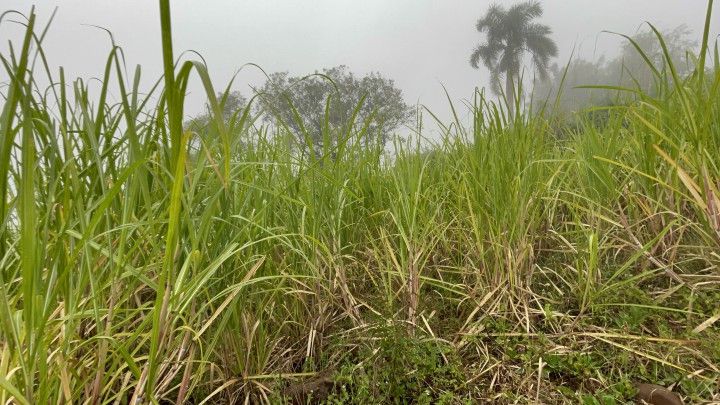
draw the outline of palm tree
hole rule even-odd
[[[491,6],[485,16],[477,21],[476,27],[479,32],[486,34],[486,42],[478,45],[471,55],[470,64],[477,69],[481,61],[490,70],[492,87],[495,92],[499,93],[501,78],[505,77],[505,95],[508,105],[510,118],[514,115],[514,109],[517,95],[516,85],[519,81],[522,62],[527,53],[531,54],[533,63],[541,79],[547,78],[549,60],[557,55],[557,45],[549,36],[552,32],[548,26],[532,21],[543,15],[542,6],[536,1],[532,0],[516,4],[507,9],[497,4]]]

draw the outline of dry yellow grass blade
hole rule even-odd
[[[720,313],[717,314],[707,319],[692,330],[692,332],[697,334],[700,333],[705,330],[719,320],[720,320]]]

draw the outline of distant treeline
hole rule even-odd
[[[562,113],[582,111],[594,106],[606,106],[624,103],[633,92],[610,89],[612,87],[639,90],[644,94],[656,94],[660,84],[649,65],[648,60],[660,73],[669,68],[662,46],[655,33],[649,28],[631,37],[631,41],[624,41],[618,56],[609,59],[603,56],[594,61],[581,58],[574,58],[567,64],[563,66],[556,64],[552,65],[550,77],[545,80],[535,79],[532,93],[528,95],[531,99],[531,103],[536,110],[544,106],[550,111]],[[661,33],[671,60],[679,76],[684,77],[694,69],[694,59],[691,55],[698,42],[692,39],[693,32],[685,24]],[[594,86],[606,86],[609,88],[591,88]]]

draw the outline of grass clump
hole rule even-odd
[[[627,88],[635,100],[607,110],[600,126],[588,117],[561,131],[549,114],[518,114],[508,121],[506,109],[478,92],[470,107],[472,126],[438,122],[443,138],[425,149],[415,140],[396,140],[392,154],[364,138],[372,120],[322,128],[323,150],[311,154],[292,142],[319,134],[291,134],[285,125],[261,125],[249,105],[229,116],[221,114],[226,97],[217,97],[204,63],[173,60],[168,1],[161,1],[165,74],[151,91],[140,90],[141,69],[127,77],[120,49],[113,45],[102,78],[91,83],[48,69],[42,44],[47,29],[38,26],[35,14],[11,14],[26,25],[26,35],[1,62],[9,78],[0,115],[0,401],[21,403],[274,403],[304,398],[310,402],[469,403],[620,403],[631,400],[635,382],[669,385],[690,402],[717,401],[720,367],[717,294],[720,252],[720,60],[705,38],[697,66],[714,65],[679,78],[670,61],[653,69],[658,91],[651,95]],[[197,76],[205,86],[213,117],[203,129],[182,127],[186,83]]]
[[[357,404],[374,402],[383,403],[418,403],[422,404],[439,403],[466,403],[471,398],[464,389],[466,377],[464,373],[462,363],[449,345],[427,337],[408,337],[406,329],[393,326],[375,328],[371,333],[371,338],[358,349],[356,360],[341,367],[334,380],[335,388],[334,393],[328,397],[327,403],[346,403]]]

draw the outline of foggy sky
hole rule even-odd
[[[268,72],[287,71],[300,76],[321,68],[344,64],[359,75],[375,70],[395,80],[409,104],[422,103],[441,116],[447,116],[448,106],[441,84],[445,86],[455,101],[470,97],[475,86],[486,86],[489,75],[485,69],[475,70],[468,63],[469,54],[480,39],[473,25],[488,7],[491,0],[203,0],[173,0],[171,6],[176,57],[183,50],[196,50],[207,60],[216,87],[224,87],[239,67],[246,63],[256,63]],[[52,66],[65,66],[67,77],[96,77],[101,75],[110,48],[106,33],[83,24],[99,25],[110,30],[125,52],[129,73],[139,63],[143,67],[144,85],[148,85],[160,76],[162,69],[158,4],[151,0],[43,0],[37,1],[3,0],[0,10],[15,9],[26,12],[34,3],[41,22],[45,22],[56,6],[59,10],[44,45]],[[586,58],[615,53],[621,39],[600,31],[607,30],[633,34],[640,28],[643,21],[650,21],[664,29],[686,24],[700,36],[707,6],[705,0],[543,0],[545,14],[540,21],[551,26],[560,51],[558,63],[564,65],[572,51]],[[251,92],[248,86],[262,84],[264,76],[256,68],[244,68],[233,86],[248,96]],[[204,101],[199,81],[194,79],[186,110],[188,114],[200,112]],[[17,38],[17,32],[4,23],[0,27],[0,39],[4,53],[8,38]],[[716,4],[711,35],[714,40],[720,28],[720,8]]]

